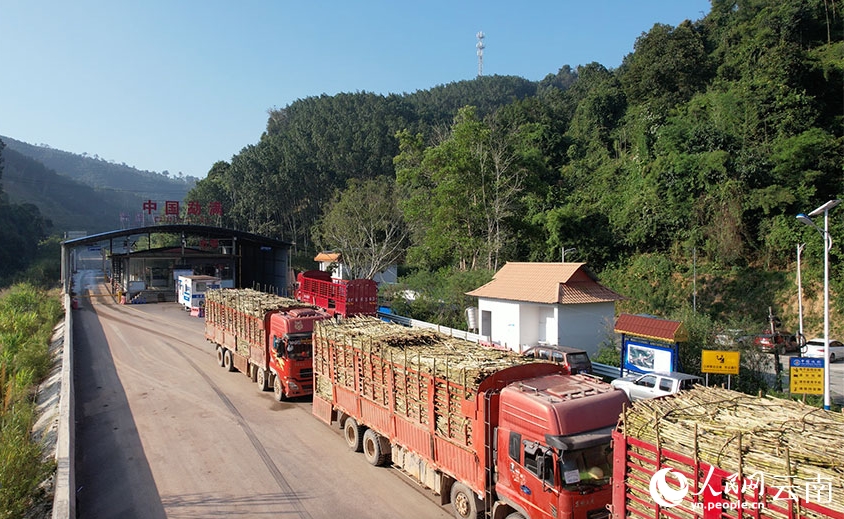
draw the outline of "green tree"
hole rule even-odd
[[[218,202],[222,204],[223,216],[213,223],[219,226],[226,226],[233,225],[232,216],[230,212],[233,206],[233,199],[232,195],[235,191],[232,186],[228,184],[228,178],[230,167],[229,163],[222,161],[218,161],[212,167],[205,178],[197,182],[193,189],[186,197],[186,202],[198,202],[202,207],[207,209],[212,202]],[[186,206],[183,211],[187,221],[198,220],[202,216],[188,215]]]
[[[439,144],[422,151],[421,136],[413,136],[406,132],[400,134],[400,155],[396,158],[398,182],[408,197],[402,208],[415,236],[419,238],[409,258],[424,266],[436,268],[453,264],[462,271],[480,268],[496,269],[512,241],[512,230],[508,222],[519,202],[532,146],[532,137],[527,127],[516,129],[497,123],[493,116],[487,122],[479,120],[474,107],[465,107],[459,111],[449,135]]]
[[[397,196],[394,179],[384,177],[370,180],[351,180],[345,190],[337,192],[328,209],[314,228],[314,242],[323,249],[340,252],[345,265],[349,267],[354,278],[371,278],[391,265],[395,264],[403,257],[407,234],[397,202]]]
[[[703,89],[711,74],[711,68],[703,36],[690,22],[686,21],[675,27],[664,24],[657,24],[647,33],[639,37],[634,44],[635,52],[627,56],[621,68],[620,79],[629,101],[636,104],[652,104],[658,112],[663,113],[679,103],[687,101],[697,92]]]

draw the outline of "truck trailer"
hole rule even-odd
[[[378,466],[389,462],[438,495],[442,504],[452,503],[455,517],[465,519],[483,514],[493,519],[540,518],[598,519],[608,517],[611,498],[611,435],[628,400],[625,394],[588,375],[566,375],[562,366],[525,357],[507,350],[493,349],[426,329],[408,328],[367,317],[321,322],[315,324],[313,414],[328,424],[338,424],[351,451],[362,452],[369,463]]]
[[[298,301],[317,306],[333,316],[347,317],[360,316],[375,316],[377,312],[377,283],[370,279],[341,280],[332,278],[328,272],[316,270],[312,270],[301,273],[297,276],[297,287],[295,291],[295,296]]]
[[[332,318],[329,314],[309,305],[305,305],[292,299],[265,293],[250,289],[217,289],[206,292],[205,313],[205,338],[216,345],[216,354],[219,365],[230,371],[238,370],[251,378],[262,392],[272,388],[276,398],[280,401],[288,398],[312,395],[313,381],[311,339],[315,322]]]
[[[623,413],[617,429],[613,434],[613,494],[611,510],[613,519],[720,519],[724,518],[787,519],[844,519],[844,453],[841,442],[844,437],[844,416],[790,400],[752,396],[724,389],[699,387],[672,396],[638,401]]]

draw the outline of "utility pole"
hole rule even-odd
[[[477,44],[476,44],[478,60],[478,77],[483,76],[483,52],[485,47],[484,42],[485,34],[481,31],[479,31],[476,36],[478,40]]]

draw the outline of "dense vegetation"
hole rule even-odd
[[[29,285],[15,285],[0,296],[0,519],[22,517],[27,509],[32,506],[40,485],[55,467],[52,463],[43,461],[42,446],[32,439],[32,428],[37,417],[33,397],[33,390],[49,371],[52,361],[49,347],[53,328],[62,315],[62,308],[57,294],[50,295]]]
[[[47,283],[56,283],[59,277],[58,268],[58,256],[54,256],[45,263],[40,260],[48,250],[51,254],[58,254],[57,240],[53,239],[53,247],[49,246],[47,238],[53,224],[43,217],[37,206],[31,203],[14,204],[9,202],[8,196],[3,189],[3,184],[0,184],[0,255],[0,287],[7,286],[20,277],[30,268],[40,271],[47,276],[55,274]],[[2,179],[8,150],[4,150],[4,142],[0,139],[0,179]],[[40,278],[41,282],[47,278]]]
[[[595,63],[562,69],[537,83],[511,77],[481,77],[412,94],[383,96],[364,92],[307,98],[272,112],[260,142],[246,147],[229,162],[219,162],[188,196],[201,201],[224,200],[228,225],[296,242],[306,253],[321,248],[349,251],[393,236],[400,240],[404,266],[425,272],[493,271],[507,261],[559,261],[562,248],[577,248],[571,260],[587,262],[609,286],[629,297],[618,310],[673,316],[693,306],[718,322],[748,320],[755,329],[762,327],[771,304],[790,328],[796,327],[794,265],[796,244],[806,242],[803,270],[808,300],[818,301],[822,266],[821,234],[794,219],[842,193],[844,41],[841,0],[714,0],[708,16],[676,27],[658,24],[641,36],[618,70]],[[392,232],[366,214],[357,219],[342,198],[360,197],[359,186],[373,180],[396,185],[373,194],[398,207],[405,233]],[[353,227],[365,229],[370,243],[341,243],[322,230],[341,216]],[[833,292],[841,293],[844,273],[833,248]],[[841,217],[830,219],[832,236],[841,236],[844,226]],[[821,314],[807,310],[807,326],[817,328]]]

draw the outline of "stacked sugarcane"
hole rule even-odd
[[[788,488],[792,493],[781,492],[779,500],[793,494],[807,500],[818,502],[836,511],[844,512],[844,415],[827,411],[790,400],[753,396],[718,388],[698,388],[672,397],[639,401],[624,413],[619,426],[625,434],[721,468],[731,474],[742,474],[764,484],[769,488]],[[648,484],[628,478],[627,483],[642,495],[648,496]]]
[[[396,412],[420,424],[428,424],[428,408],[429,380],[434,379],[434,411],[437,433],[467,445],[471,438],[470,421],[460,412],[463,400],[474,395],[480,383],[490,375],[505,368],[534,361],[511,351],[487,348],[466,340],[451,337],[429,329],[410,328],[385,322],[371,317],[357,317],[340,321],[323,321],[317,324],[314,334],[315,367],[317,371],[317,388],[330,390],[330,383],[353,389],[355,376],[359,375],[359,389],[364,396],[387,407],[393,397]],[[325,360],[317,357],[329,355],[333,351],[333,380],[318,380],[329,374],[319,368]],[[362,373],[354,374],[354,355],[362,355],[359,364]],[[393,395],[389,394],[391,378],[393,382]]]
[[[250,289],[213,289],[206,292],[206,321],[231,332],[239,337],[245,338],[248,342],[238,341],[237,349],[238,353],[245,356],[249,356],[249,344],[262,344],[264,340],[264,317],[268,312],[298,306],[307,306],[292,299]]]

